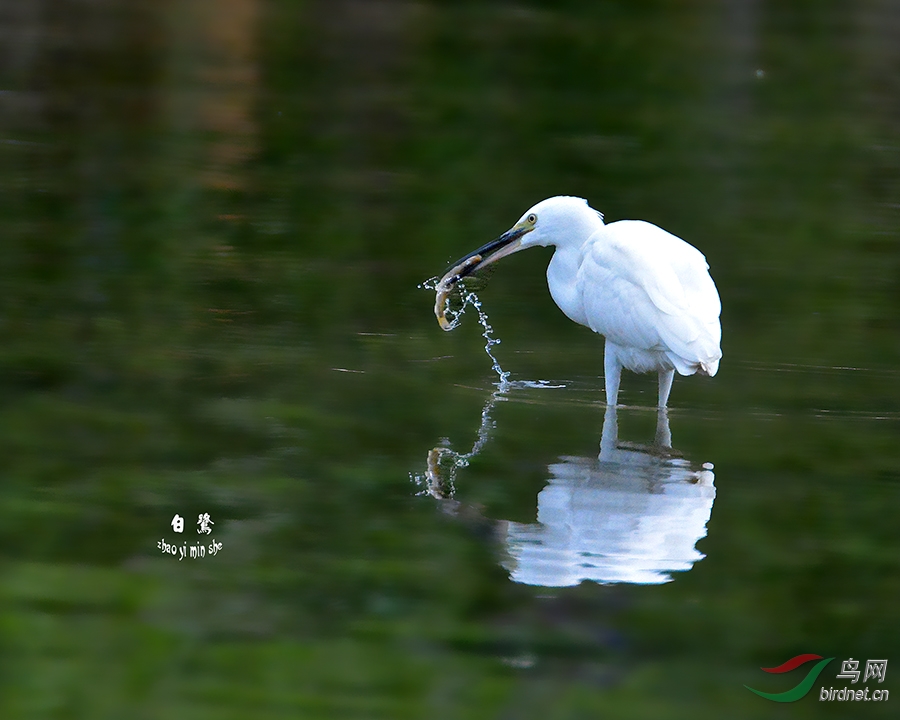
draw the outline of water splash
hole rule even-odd
[[[450,330],[454,329],[459,326],[461,319],[467,308],[473,307],[478,314],[478,320],[483,329],[482,335],[485,340],[484,348],[492,363],[492,370],[497,373],[499,379],[498,384],[499,392],[505,392],[509,387],[510,372],[503,370],[492,350],[494,346],[500,344],[501,340],[493,336],[493,329],[480,299],[474,291],[465,286],[465,281],[461,279],[457,285],[460,291],[460,298],[462,303],[456,310],[450,306],[450,297],[445,302],[445,315],[450,318]],[[439,282],[439,278],[433,277],[420,284],[419,288],[435,291]]]
[[[554,384],[546,380],[528,381],[511,381],[509,372],[503,370],[491,349],[502,341],[493,335],[493,330],[481,301],[473,290],[467,288],[461,280],[458,284],[461,305],[454,309],[450,304],[450,296],[445,301],[445,315],[449,318],[451,330],[458,327],[467,308],[471,307],[476,310],[485,343],[484,348],[492,363],[492,368],[500,380],[482,408],[480,423],[474,443],[468,452],[460,453],[451,448],[449,439],[444,439],[441,444],[429,450],[425,473],[410,473],[410,478],[420,489],[417,494],[430,496],[444,500],[453,498],[455,491],[455,480],[458,470],[468,466],[470,460],[479,454],[489,439],[495,423],[491,418],[491,412],[498,401],[505,401],[510,390],[516,388],[540,389],[551,388],[564,388],[565,384]],[[440,281],[436,276],[418,285],[420,289],[435,291]]]

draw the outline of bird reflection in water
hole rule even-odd
[[[705,535],[715,496],[713,465],[705,462],[697,468],[673,449],[667,409],[658,409],[655,443],[644,445],[619,441],[617,411],[612,405],[605,410],[599,457],[564,457],[549,466],[549,481],[537,497],[537,523],[491,521],[505,546],[504,564],[514,582],[545,587],[575,586],[585,580],[603,583],[661,584],[672,580],[672,572],[687,571],[704,556],[695,546]],[[469,453],[457,453],[445,446],[429,450],[426,473],[415,477],[423,492],[443,501],[446,510],[462,516],[483,518],[479,510],[454,499],[456,473],[486,445],[492,425],[489,412],[504,393],[498,389],[484,407],[477,439]]]

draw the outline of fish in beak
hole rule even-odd
[[[454,288],[461,279],[486,266],[521,249],[521,238],[533,229],[533,224],[520,223],[515,226],[497,238],[463,257],[449,268],[436,286],[436,298],[434,311],[439,324],[444,331],[452,330],[452,326],[446,318],[447,299]]]

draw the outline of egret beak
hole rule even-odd
[[[518,224],[497,238],[463,257],[449,268],[436,286],[436,296],[434,312],[442,329],[449,331],[453,327],[446,317],[446,302],[454,287],[462,278],[466,277],[476,270],[494,262],[521,249],[521,237],[533,229],[533,225]]]
[[[454,284],[461,279],[486,266],[521,249],[521,238],[534,228],[523,223],[515,226],[494,240],[468,254],[452,265],[444,276],[444,280],[450,280],[450,284]],[[469,262],[479,255],[480,260]],[[453,272],[455,278],[447,278]]]

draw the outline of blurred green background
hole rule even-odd
[[[836,657],[819,681],[832,686],[840,659],[896,658],[900,649],[900,448],[900,6],[889,0],[793,2],[407,2],[399,0],[1,0],[0,5],[0,642],[0,718],[630,718],[891,717],[892,703],[771,703],[743,689],[783,690],[800,679],[759,672],[802,652]],[[534,522],[536,496],[559,455],[596,455],[602,419],[602,340],[563,318],[545,290],[546,250],[504,260],[481,295],[501,343],[495,353],[516,379],[549,379],[566,388],[516,393],[495,409],[489,445],[457,476],[458,498],[481,519],[453,516],[410,481],[443,437],[461,452],[471,445],[494,380],[473,317],[451,335],[440,332],[421,282],[507,228],[534,202],[557,193],[586,197],[608,219],[645,218],[688,240],[706,254],[723,300],[723,363],[716,379],[677,379],[670,404],[675,445],[695,462],[715,462],[717,494],[699,564],[667,585],[536,588],[510,582],[487,518]],[[645,443],[652,435],[653,378],[624,377],[620,433]],[[157,542],[194,543],[196,515],[210,513],[220,554],[183,562],[160,553]],[[187,519],[184,537],[168,525],[176,512]],[[890,661],[884,689],[898,688]]]

